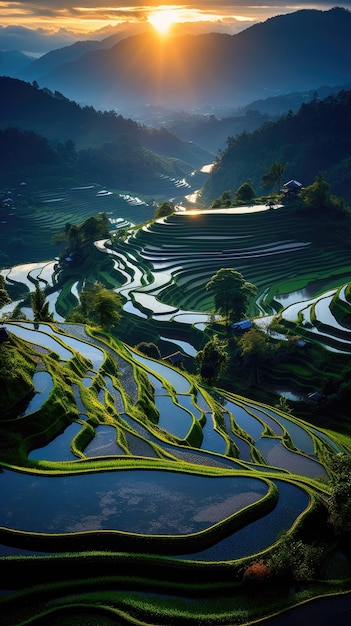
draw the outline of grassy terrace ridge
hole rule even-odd
[[[297,402],[299,418],[273,406],[271,389],[295,384],[305,395],[319,384],[326,370],[333,381],[348,367],[350,323],[350,287],[348,272],[348,230],[340,222],[317,221],[289,206],[250,214],[204,211],[180,212],[140,228],[130,228],[127,240],[100,242],[87,266],[67,269],[50,261],[2,270],[10,294],[27,313],[30,293],[38,282],[46,286],[55,322],[35,325],[29,320],[5,322],[11,339],[0,347],[10,353],[23,371],[22,403],[11,401],[11,410],[0,414],[0,567],[4,572],[6,594],[0,600],[3,624],[47,623],[88,624],[93,615],[101,624],[245,624],[320,596],[351,593],[351,557],[348,532],[338,533],[330,521],[330,506],[338,476],[337,460],[351,458],[350,425],[332,404],[323,407]],[[185,372],[139,353],[134,347],[141,341],[156,341],[166,355],[183,345],[198,351],[215,332],[225,335],[224,327],[210,319],[213,306],[204,284],[222,266],[234,267],[259,288],[249,310],[256,324],[275,315],[281,333],[306,337],[307,345],[281,354],[276,367],[262,366],[261,376],[248,394],[233,369],[231,387],[206,387],[192,372],[192,358]],[[85,279],[100,282],[122,295],[124,307],[121,323],[112,334],[94,327],[64,322],[78,300]],[[282,296],[300,290],[302,299],[284,307]],[[14,497],[22,502],[18,516]],[[182,324],[181,315],[191,320]]]
[[[288,292],[315,281],[327,279],[334,282],[341,273],[346,275],[348,248],[346,239],[344,251],[337,226],[335,234],[328,233],[329,242],[326,241],[326,223],[317,224],[315,219],[308,220],[291,206],[282,209],[252,214],[235,214],[235,210],[219,213],[203,211],[175,214],[136,232],[134,238],[130,237],[123,247],[133,249],[139,258],[148,260],[156,271],[168,271],[175,276],[175,285],[181,285],[181,289],[165,288],[162,294],[162,300],[172,305],[176,301],[179,308],[185,308],[187,289],[193,291],[194,279],[199,272],[202,282],[195,288],[204,299],[198,303],[201,310],[209,310],[210,302],[202,287],[218,268],[224,264],[231,265],[244,274],[246,279],[258,286],[258,298],[274,285],[277,293]],[[206,254],[206,275],[203,268],[202,255]],[[271,312],[269,299],[265,304],[267,312]]]
[[[3,624],[15,625],[31,619],[37,622],[67,619],[84,623],[86,609],[92,610],[103,624],[106,616],[127,624],[188,623],[223,624],[242,623],[296,604],[310,597],[348,590],[351,570],[339,571],[339,583],[330,581],[328,571],[336,567],[334,550],[322,552],[322,569],[305,583],[305,592],[288,598],[288,588],[283,581],[268,583],[276,589],[273,597],[266,583],[247,583],[242,575],[252,562],[268,561],[279,548],[280,530],[287,531],[294,541],[309,541],[317,518],[319,523],[318,542],[336,544],[326,523],[326,506],[331,490],[327,477],[332,470],[331,460],[336,452],[349,454],[348,449],[339,439],[269,406],[218,389],[215,397],[190,375],[140,355],[110,335],[72,324],[41,324],[33,337],[30,323],[7,323],[10,334],[9,349],[16,350],[21,344],[39,372],[50,371],[53,383],[50,393],[33,413],[22,409],[22,417],[8,416],[0,422],[1,480],[6,480],[13,472],[15,494],[26,477],[41,481],[86,480],[74,499],[83,507],[85,492],[89,490],[89,511],[96,498],[94,491],[106,490],[106,499],[115,501],[105,523],[101,510],[89,519],[81,507],[78,519],[74,521],[76,503],[57,526],[54,502],[51,520],[46,528],[44,510],[40,532],[29,520],[29,525],[1,522],[0,535],[3,548],[0,564],[6,571],[6,587],[12,591],[0,600]],[[216,481],[216,504],[208,522],[201,528],[190,530],[187,514],[179,527],[158,525],[156,532],[147,512],[156,506],[161,520],[167,518],[167,502],[172,511],[172,500],[164,490],[161,502],[156,492],[145,494],[144,480],[149,476],[160,477],[164,474],[182,477],[178,491],[195,480],[197,517],[207,519],[206,512],[212,505],[207,493],[198,491],[201,481]],[[195,444],[179,439],[177,435],[160,427],[164,415],[155,406],[160,393],[169,397],[180,410],[184,397],[184,412],[190,416],[193,402],[192,421],[203,434]],[[109,479],[127,489],[127,475],[133,477],[132,498],[141,498],[145,521],[133,532],[133,504],[128,516],[127,533],[117,515],[119,490],[112,496]],[[113,428],[121,451],[90,457],[86,453],[90,441],[98,441],[100,428]],[[259,542],[252,552],[250,538],[246,551],[232,543],[232,537],[242,537],[240,544],[245,544],[248,525],[267,529],[267,518],[275,529],[269,541]],[[251,431],[259,426],[263,435],[281,447],[277,465],[256,449],[256,436]],[[153,447],[158,456],[132,454],[127,439],[130,434]],[[243,460],[232,436],[234,430],[251,449],[251,461]],[[203,445],[209,428],[223,440],[222,452]],[[295,510],[289,522],[279,510],[285,496]],[[71,352],[70,358],[62,358],[50,348],[52,339]],[[11,507],[11,493],[2,496],[2,517]],[[231,486],[218,500],[221,481]],[[60,507],[61,489],[58,481],[54,496]],[[225,414],[230,415],[231,430],[222,412],[226,397]],[[246,480],[244,491],[231,491]],[[256,494],[248,502],[249,484]],[[64,446],[54,446],[63,437],[67,438]],[[149,593],[158,597],[156,605]],[[202,604],[194,611],[193,602]]]

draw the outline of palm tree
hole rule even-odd
[[[278,193],[280,191],[282,175],[286,167],[286,164],[283,164],[278,161],[274,161],[271,166],[270,171],[264,174],[261,179],[262,186],[266,188],[272,188],[276,185]]]
[[[33,312],[35,322],[49,322],[53,321],[53,314],[49,312],[49,304],[46,300],[45,292],[36,284],[35,291],[31,293],[31,305]]]

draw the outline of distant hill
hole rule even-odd
[[[120,143],[143,146],[162,155],[182,160],[193,168],[211,161],[213,155],[191,143],[183,141],[164,129],[157,130],[149,129],[112,111],[103,113],[96,110],[92,107],[80,106],[75,102],[67,99],[59,92],[52,93],[48,88],[40,89],[30,84],[20,80],[6,77],[0,77],[0,89],[2,94],[6,94],[6,98],[0,98],[0,128],[11,126],[33,131],[55,141],[74,141],[78,148],[93,146],[97,147],[107,143]]]
[[[274,117],[280,117],[281,115],[290,111],[295,112],[299,109],[302,104],[310,101],[316,97],[323,99],[330,95],[335,95],[343,89],[347,90],[351,89],[351,83],[344,85],[340,85],[332,87],[328,86],[322,86],[307,91],[305,90],[301,92],[294,92],[253,101],[243,107],[241,107],[237,113],[242,115],[250,112],[257,111],[264,115],[268,115]]]
[[[226,190],[236,191],[242,183],[249,181],[258,195],[264,192],[261,183],[262,176],[269,171],[273,162],[278,161],[286,166],[284,173],[285,180],[296,179],[306,186],[311,184],[318,173],[322,172],[330,184],[332,193],[342,196],[351,203],[350,175],[351,159],[351,91],[343,91],[335,96],[329,96],[322,100],[315,99],[308,103],[302,105],[296,114],[288,113],[275,122],[268,122],[251,134],[244,132],[236,137],[228,137],[227,147],[220,155],[204,187],[202,195],[205,202],[209,203]]]
[[[351,28],[351,12],[340,7],[328,11],[304,10],[270,19],[231,36],[223,34],[186,35],[163,39],[154,34],[146,33],[123,39],[108,49],[91,49],[77,58],[51,69],[43,67],[45,58],[32,76],[42,86],[61,91],[70,98],[105,109],[123,109],[151,104],[161,104],[170,108],[219,106],[224,103],[240,107],[253,100],[289,92],[314,89],[324,84],[334,86],[351,82],[351,48],[348,41]]]
[[[0,51],[0,76],[15,75],[20,72],[24,70],[33,60],[34,58],[19,51]]]
[[[254,101],[245,106],[238,109],[231,115],[208,115],[192,113],[187,111],[169,112],[169,120],[164,122],[166,128],[171,132],[186,141],[193,141],[204,148],[212,151],[216,154],[225,147],[228,136],[235,136],[245,131],[252,132],[268,121],[276,121],[280,116],[289,112],[296,112],[303,103],[309,102],[316,97],[322,99],[330,95],[336,95],[341,91],[343,87],[321,87],[315,90],[300,92],[294,92],[279,96]],[[351,84],[343,88],[347,90],[351,88]]]
[[[100,181],[118,188],[142,190],[153,188],[156,195],[161,175],[182,177],[190,171],[212,160],[211,154],[192,143],[183,141],[164,129],[157,130],[149,129],[112,112],[98,112],[92,107],[82,107],[66,98],[59,92],[52,93],[47,89],[40,89],[26,82],[6,77],[0,77],[0,91],[7,96],[0,99],[1,184],[9,184],[10,178],[30,178],[61,177],[78,182],[89,180]]]
[[[78,41],[71,45],[60,48],[49,52],[37,59],[33,60],[22,69],[17,75],[20,74],[21,78],[27,81],[31,81],[36,80],[38,76],[52,72],[64,64],[71,63],[75,61],[87,53],[92,51],[110,48],[126,36],[123,32],[119,32],[101,40],[92,40]],[[9,75],[14,76],[14,74]]]

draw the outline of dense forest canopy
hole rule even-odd
[[[264,190],[261,183],[262,177],[271,167],[272,162],[277,161],[287,164],[284,173],[286,180],[293,179],[301,181],[304,186],[310,184],[319,172],[323,173],[330,183],[332,193],[344,196],[347,202],[350,198],[351,140],[351,119],[350,115],[351,101],[351,91],[342,90],[335,96],[329,96],[323,100],[316,98],[309,103],[304,103],[296,114],[289,112],[275,122],[268,122],[252,133],[244,132],[237,136],[228,138],[226,149],[219,155],[203,191],[203,201],[211,201],[227,189],[235,190],[246,181],[250,181],[259,196]]]

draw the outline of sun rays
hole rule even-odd
[[[173,24],[181,21],[182,15],[182,10],[176,7],[164,7],[160,6],[160,7],[151,12],[148,17],[148,22],[162,35],[167,35],[171,28]]]

